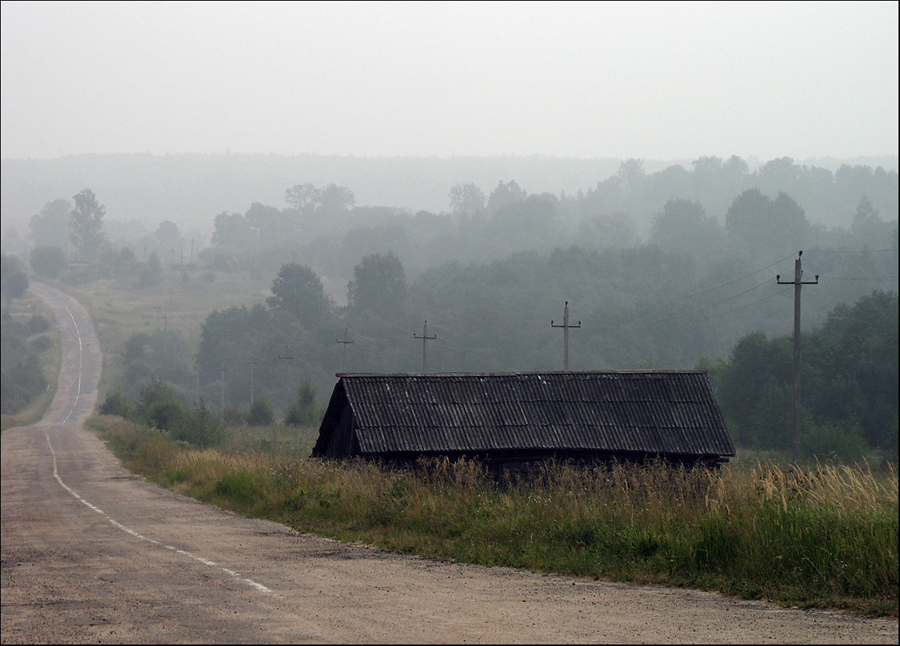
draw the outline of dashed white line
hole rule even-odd
[[[103,516],[111,525],[136,538],[161,547],[192,559],[209,567],[215,567],[233,578],[242,582],[260,591],[278,598],[282,597],[269,588],[230,569],[221,566],[214,562],[186,551],[145,536],[123,525],[108,515],[101,509],[84,498],[65,483],[59,475],[57,457],[48,433],[45,427],[44,433],[53,460],[53,475],[62,488],[93,511]],[[76,319],[71,311],[67,306],[63,306],[71,318],[78,339],[79,351],[79,363],[77,392],[71,407],[62,423],[65,424],[74,411],[81,393],[81,383],[83,368],[83,347],[82,340]]]

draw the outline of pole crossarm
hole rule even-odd
[[[793,368],[794,386],[793,409],[793,448],[792,462],[797,465],[800,452],[801,418],[801,352],[800,345],[801,323],[801,285],[818,285],[819,275],[815,275],[815,281],[802,281],[802,268],[801,261],[802,253],[801,249],[795,262],[795,275],[793,281],[782,281],[779,273],[776,277],[776,284],[794,284],[794,320],[793,343]]]
[[[578,324],[569,324],[568,320],[568,301],[566,301],[564,307],[564,313],[563,324],[559,325],[555,324],[553,320],[551,320],[551,327],[562,328],[564,332],[564,370],[568,371],[568,330],[572,328],[581,328],[581,321],[578,321]]]
[[[427,367],[426,344],[427,340],[433,340],[437,338],[436,335],[430,336],[427,333],[427,319],[423,326],[423,336],[417,336],[414,332],[414,339],[421,339],[423,342],[423,373],[427,373]]]
[[[346,348],[347,344],[352,344],[356,341],[352,340],[348,340],[348,328],[345,328],[343,340],[339,339],[336,339],[336,343],[343,344],[342,350],[343,348],[342,372],[346,372],[345,368],[346,364]]]

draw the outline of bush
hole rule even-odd
[[[257,426],[271,425],[274,421],[274,413],[271,404],[266,400],[261,398],[254,401],[250,408],[247,418],[248,425]]]
[[[100,405],[98,410],[100,414],[117,416],[131,420],[134,412],[130,403],[120,389],[116,388],[108,393],[102,404]]]
[[[827,421],[821,424],[810,424],[803,431],[801,437],[802,453],[808,458],[816,457],[820,459],[837,459],[850,463],[857,461],[863,457],[869,448],[862,436],[862,432],[859,424],[854,422],[846,423]]]
[[[186,403],[183,398],[177,395],[172,387],[158,379],[153,379],[142,387],[139,401],[137,403],[136,410],[138,418],[145,423],[162,431],[171,431],[179,427],[184,422],[188,412]]]
[[[220,442],[224,433],[224,424],[221,418],[213,413],[206,404],[202,396],[195,404],[192,410],[185,417],[173,432],[175,439],[184,441],[201,448],[207,448]]]
[[[41,335],[32,340],[30,344],[32,350],[39,353],[48,350],[53,347],[53,340],[49,336],[45,335]]]
[[[315,389],[309,381],[304,379],[299,388],[297,399],[290,405],[285,414],[284,423],[293,426],[297,426],[309,424],[313,424],[319,421],[321,414],[315,403]]]
[[[30,402],[46,390],[48,383],[41,370],[36,357],[32,355],[25,360],[16,364],[9,369],[2,372],[2,379],[0,383],[0,410],[3,414],[14,414],[28,406]]]
[[[43,333],[51,329],[51,324],[46,318],[39,314],[35,314],[29,319],[28,323],[29,333],[32,335]]]

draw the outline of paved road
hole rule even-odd
[[[761,602],[741,602],[702,592],[619,585],[404,557],[300,535],[278,524],[242,518],[168,492],[124,471],[94,435],[81,429],[82,420],[94,409],[101,364],[98,341],[86,313],[74,300],[55,290],[37,284],[32,288],[53,307],[62,328],[64,350],[59,391],[43,423],[2,433],[2,643],[284,643],[313,642],[400,643],[587,643],[897,643],[897,620],[859,620],[831,613],[782,610]]]

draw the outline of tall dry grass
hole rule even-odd
[[[676,468],[661,462],[643,466],[620,464],[586,469],[549,462],[527,478],[499,487],[477,461],[422,460],[415,469],[391,469],[361,460],[341,462],[291,458],[264,453],[238,454],[174,447],[162,456],[159,440],[132,426],[116,441],[114,432],[101,433],[161,483],[203,500],[247,514],[286,523],[301,531],[395,551],[493,566],[500,565],[569,575],[713,589],[741,597],[762,598],[803,607],[847,608],[866,615],[897,615],[898,570],[898,481],[894,467],[877,472],[865,464],[835,466],[818,464],[807,470],[787,469],[766,462],[727,465],[720,470]]]

